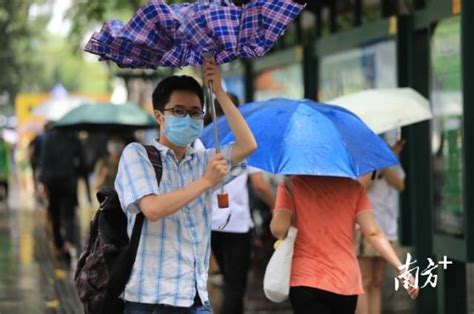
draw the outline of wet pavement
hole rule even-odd
[[[30,210],[7,209],[3,206],[0,215],[0,313],[16,314],[31,313],[82,313],[82,308],[72,284],[71,273],[66,266],[58,262],[53,258],[51,245],[46,230],[46,215],[44,209]]]

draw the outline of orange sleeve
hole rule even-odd
[[[368,196],[365,189],[362,185],[359,184],[359,197],[356,208],[356,215],[363,211],[371,210],[372,206]]]
[[[294,205],[293,198],[290,194],[290,193],[284,183],[283,182],[278,185],[277,190],[276,197],[275,206],[274,210],[286,210],[290,211],[294,214]]]

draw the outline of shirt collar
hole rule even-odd
[[[156,148],[162,153],[165,155],[166,155],[170,154],[174,156],[174,152],[168,147],[160,143],[158,139],[155,139],[153,143]],[[185,154],[183,158],[183,160],[187,160],[192,158],[196,151],[195,150],[192,145],[193,144],[191,144],[187,146],[187,149]]]

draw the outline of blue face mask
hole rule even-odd
[[[172,143],[177,146],[185,147],[193,142],[198,138],[202,131],[203,127],[203,120],[194,119],[187,115],[184,117],[178,117],[171,115],[166,115],[165,118],[165,127],[163,133],[168,139]]]

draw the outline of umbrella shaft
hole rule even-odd
[[[212,90],[212,81],[209,81],[208,84],[207,88],[208,92],[207,93],[208,95],[209,105],[211,112],[212,121],[213,127],[213,132],[216,151],[216,153],[220,153],[220,147],[217,128],[216,121],[217,118],[216,115],[215,105]],[[222,181],[220,184],[220,192],[224,194],[224,189]]]
[[[212,92],[212,81],[208,81],[208,96],[211,113],[213,125],[213,130],[214,140],[217,154],[219,151],[220,153],[220,147],[216,122],[217,116],[216,118],[216,113],[214,100]]]

